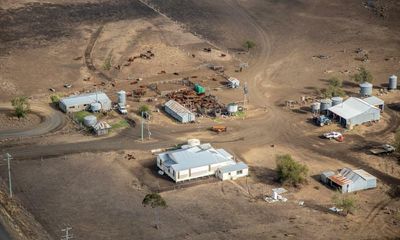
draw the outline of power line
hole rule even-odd
[[[64,233],[65,231],[65,235],[61,237],[61,240],[69,240],[74,238],[73,234],[68,231],[72,230],[72,227],[65,227],[67,228],[60,230]]]

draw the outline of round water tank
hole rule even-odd
[[[101,109],[101,104],[97,102],[96,103],[92,103],[90,106],[90,108],[92,112],[99,112]]]
[[[371,83],[365,82],[360,84],[360,95],[363,96],[370,96],[372,95],[372,91],[373,85]]]
[[[397,89],[397,76],[395,75],[393,75],[389,77],[389,85],[388,89],[390,90],[394,90]]]
[[[332,106],[338,105],[339,104],[343,102],[343,98],[341,97],[333,97],[331,98],[332,102]]]
[[[201,145],[200,144],[200,140],[198,139],[189,139],[188,141],[188,145],[193,146]]]
[[[314,102],[316,103],[312,103],[311,108],[311,109],[313,113],[318,113],[320,111],[321,103],[319,102]]]
[[[88,127],[93,127],[97,122],[97,117],[93,115],[87,115],[89,116],[85,116],[83,120],[84,125]]]
[[[227,105],[227,109],[228,113],[233,114],[231,113],[236,113],[238,110],[238,104],[234,103],[231,103]]]
[[[122,90],[117,93],[118,95],[118,103],[124,105],[125,107],[126,103],[126,92]]]
[[[330,99],[322,99],[320,102],[320,111],[324,111],[328,109],[332,106],[332,100]]]

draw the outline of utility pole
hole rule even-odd
[[[11,171],[10,161],[13,159],[11,155],[8,152],[7,154],[6,152],[5,157],[7,161],[8,167],[8,172],[9,188],[9,195],[11,199],[13,196],[12,188]]]
[[[65,227],[67,228],[60,230],[64,233],[65,231],[65,235],[61,237],[61,240],[68,240],[73,239],[73,234],[72,234],[68,231],[72,230],[72,227]]]
[[[243,91],[244,95],[244,99],[243,106],[244,110],[246,110],[246,101],[248,101],[248,86],[246,81],[244,84]]]
[[[141,115],[141,140],[143,143],[144,138],[143,134],[144,136],[144,113],[142,110]]]
[[[141,140],[143,143],[144,139],[144,130],[145,116],[147,120],[148,117],[149,119],[149,115],[148,112],[141,112],[141,118],[142,116],[141,123]],[[151,133],[149,129],[149,124],[147,123],[148,138],[150,139],[151,135]]]

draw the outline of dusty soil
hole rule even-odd
[[[29,113],[26,117],[22,118],[15,117],[11,111],[3,111],[1,112],[0,113],[0,129],[18,129],[29,128],[33,126],[38,125],[41,121],[41,117],[35,114]]]
[[[131,127],[107,137],[97,138],[69,133],[29,139],[2,142],[2,147],[16,158],[13,169],[17,195],[49,233],[55,238],[59,237],[60,229],[66,225],[72,226],[75,236],[84,239],[238,239],[292,238],[303,239],[390,239],[400,236],[397,217],[400,201],[386,194],[392,185],[400,185],[400,166],[395,156],[376,157],[367,154],[370,146],[392,141],[400,123],[397,91],[380,96],[386,101],[386,109],[381,122],[345,131],[336,125],[318,129],[311,122],[307,104],[290,109],[284,107],[286,100],[299,100],[301,96],[315,96],[315,90],[326,87],[328,78],[336,76],[343,80],[348,96],[358,96],[358,87],[349,78],[362,65],[367,67],[375,77],[374,94],[387,85],[387,77],[392,74],[400,75],[400,3],[393,1],[378,1],[385,6],[385,17],[357,0],[273,1],[245,0],[197,1],[147,0],[170,19],[164,18],[138,1],[76,1],[60,0],[49,3],[38,1],[5,1],[0,12],[0,31],[1,57],[0,100],[8,101],[12,96],[24,94],[48,100],[50,86],[63,94],[96,89],[106,90],[114,101],[118,89],[130,91],[143,84],[185,77],[196,79],[223,102],[243,101],[242,89],[230,90],[223,87],[222,79],[212,80],[215,74],[206,67],[207,62],[226,66],[226,74],[249,84],[249,112],[243,119],[201,119],[197,124],[179,125],[161,112],[155,112],[150,124],[153,139],[140,143],[140,127]],[[200,182],[178,190],[161,192],[170,207],[161,211],[161,230],[154,230],[152,212],[141,206],[142,197],[151,190],[168,188],[175,185],[154,173],[154,160],[148,150],[171,146],[183,142],[190,137],[196,137],[232,152],[250,166],[250,177],[233,182]],[[359,208],[356,213],[345,218],[325,212],[335,193],[318,182],[318,174],[325,170],[334,170],[345,166],[364,169],[378,178],[378,188],[357,193]],[[309,184],[300,189],[289,189],[288,203],[271,205],[260,199],[278,185],[275,181],[275,156],[287,152],[310,168]],[[339,130],[345,133],[345,143],[318,138],[322,133],[331,130]],[[155,57],[150,60],[139,59],[124,67],[128,58],[148,50],[154,51]],[[206,130],[216,122],[228,125],[229,132],[217,135]],[[154,111],[165,101],[149,90],[146,96],[159,99],[149,103]],[[363,63],[357,60],[356,47],[368,51],[369,61]],[[242,47],[244,40],[253,40],[257,45],[247,53]],[[105,59],[111,52],[113,69],[106,71],[103,67]],[[129,98],[129,110],[132,114],[142,103]],[[240,61],[250,65],[241,72],[236,72]],[[312,57],[319,54],[328,55],[327,60]],[[72,89],[63,89],[63,83],[72,83]],[[133,153],[136,158],[128,160],[125,153]],[[202,52],[203,47],[212,47],[211,53]],[[131,84],[137,77],[143,77],[142,82]],[[305,206],[298,206],[298,200],[305,200]],[[1,175],[6,177],[6,168],[2,167]],[[227,53],[226,57],[219,57],[222,52]],[[119,70],[115,69],[116,64],[123,67]]]

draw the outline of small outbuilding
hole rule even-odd
[[[195,121],[195,114],[193,113],[177,102],[173,100],[169,100],[169,101],[165,103],[164,108],[165,112],[166,112],[170,115],[177,120],[182,123],[187,123]]]
[[[328,109],[328,115],[334,119],[337,119],[341,124],[347,128],[353,128],[354,126],[369,122],[376,121],[380,121],[380,116],[381,110],[377,107],[376,107],[361,99],[353,97],[350,97],[345,101]]]
[[[93,127],[94,133],[99,136],[101,135],[105,135],[108,134],[108,133],[111,128],[111,126],[107,123],[103,121],[100,121],[96,123]]]
[[[337,174],[331,174],[334,172],[329,171],[321,173],[321,181],[331,187],[337,189],[343,193],[353,192],[368,189],[375,188],[377,185],[377,179],[372,175],[361,169],[356,170],[352,170],[348,168],[344,168]]]
[[[101,109],[103,111],[107,111],[111,110],[112,106],[111,100],[108,97],[105,93],[101,92],[93,92],[95,93],[90,93],[78,95],[76,95],[64,98],[60,100],[59,105],[60,109],[66,113],[83,111],[85,110],[89,110],[91,109],[91,105],[98,103],[97,105],[98,107],[100,103]]]

